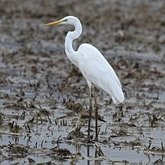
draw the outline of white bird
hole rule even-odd
[[[78,67],[82,74],[85,78],[87,82],[89,89],[90,102],[89,111],[88,133],[88,141],[90,141],[90,131],[92,104],[92,98],[91,93],[92,87],[93,85],[93,92],[94,90],[94,86],[98,87],[102,89],[109,94],[110,94],[114,103],[122,103],[124,100],[124,95],[123,93],[121,84],[114,70],[111,66],[99,51],[98,49],[91,45],[86,43],[81,44],[76,52],[75,50],[74,50],[72,45],[73,41],[79,37],[81,35],[82,31],[82,26],[79,19],[73,16],[67,16],[62,19],[46,24],[47,25],[55,25],[55,26],[63,24],[69,24],[74,26],[76,30],[72,31],[69,31],[66,36],[65,41],[65,51],[68,58],[76,67]],[[98,140],[98,131],[97,127],[98,111],[96,99],[94,94],[95,106],[95,140]]]

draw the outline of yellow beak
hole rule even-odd
[[[56,21],[45,24],[46,25],[51,26],[55,25],[53,26],[56,26],[60,25],[63,21],[62,19],[57,21]]]

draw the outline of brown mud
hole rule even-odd
[[[115,1],[103,0],[91,1],[77,0],[51,0],[47,1],[41,0],[11,0],[1,0],[0,3],[0,164],[4,165],[11,164],[95,164],[99,165],[116,164],[165,164],[165,53],[165,0],[141,0],[137,1],[129,0],[124,1],[116,0]],[[103,53],[105,57],[114,68],[121,80],[126,99],[123,105],[117,106],[114,105],[109,95],[100,90],[97,90],[97,98],[99,106],[99,113],[100,117],[99,126],[99,141],[87,146],[86,142],[88,117],[87,113],[89,103],[87,83],[80,73],[69,61],[64,52],[64,42],[65,36],[68,30],[73,28],[69,26],[51,27],[46,27],[44,24],[61,18],[68,15],[73,15],[79,17],[83,25],[83,34],[75,43],[75,48],[85,41],[95,46]],[[78,119],[80,122],[79,129],[74,132]],[[89,150],[91,157],[86,157]],[[91,131],[94,136],[94,126]]]

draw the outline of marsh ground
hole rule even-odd
[[[130,0],[122,1],[118,0],[114,1],[102,0],[93,1],[75,0],[53,0],[46,1],[42,0],[32,0],[28,1],[22,0],[1,0],[0,3],[0,164],[4,165],[11,164],[96,164],[104,165],[109,164],[164,164],[165,146],[165,44],[165,4],[164,0],[153,1],[147,0],[142,0],[136,1]],[[87,42],[97,47],[103,54],[116,71],[121,80],[126,98],[124,104],[119,107],[115,106],[108,95],[102,91],[97,91],[99,107],[99,114],[106,122],[99,121],[100,134],[98,143],[94,143],[88,148],[85,141],[87,128],[87,118],[84,118],[82,125],[81,132],[77,138],[72,133],[79,118],[82,113],[85,117],[88,109],[88,89],[85,80],[79,72],[68,60],[64,52],[64,41],[67,31],[73,28],[63,26],[55,28],[47,27],[43,24],[63,17],[67,15],[73,15],[79,17],[83,25],[83,33],[81,38],[76,41],[75,47],[83,42]],[[90,157],[87,157],[87,149],[90,149]]]

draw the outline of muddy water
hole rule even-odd
[[[165,146],[165,44],[165,3],[163,0],[153,1],[136,1],[131,0],[121,1],[115,1],[101,0],[85,2],[81,0],[77,1],[52,1],[36,0],[27,1],[17,0],[9,1],[1,0],[0,3],[0,164],[4,165],[11,164],[96,164],[104,165],[109,164],[164,164]],[[67,15],[74,15],[80,18],[83,24],[83,35],[75,44],[76,48],[81,42],[89,42],[98,48],[104,55],[116,71],[121,80],[126,99],[123,105],[117,106],[113,104],[109,95],[100,90],[97,91],[97,95],[100,117],[105,121],[99,121],[99,127],[100,133],[98,142],[87,145],[86,140],[87,130],[88,90],[87,85],[84,79],[77,69],[69,62],[64,53],[64,41],[66,32],[73,27],[60,26],[56,28],[45,27],[43,24]],[[82,128],[77,132],[73,132],[79,119]],[[87,152],[89,152],[90,157],[87,157]],[[94,136],[94,126],[93,128],[92,134]]]

